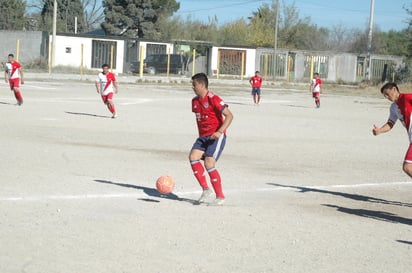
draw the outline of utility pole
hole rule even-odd
[[[273,80],[277,79],[276,78],[277,60],[277,44],[278,28],[279,10],[279,0],[276,0],[275,8],[276,8],[275,26],[274,39],[274,69]]]
[[[373,0],[371,0],[370,12],[369,25],[368,39],[367,52],[367,56],[365,62],[366,68],[365,72],[366,72],[365,77],[368,81],[369,80],[371,79],[370,74],[371,59],[370,54],[371,54],[372,40],[373,25],[374,17],[374,7],[375,1]]]
[[[52,59],[51,66],[52,68],[55,64],[56,46],[56,40],[57,16],[57,0],[54,0],[53,13],[53,22],[52,39]]]

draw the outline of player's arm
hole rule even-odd
[[[6,66],[4,74],[6,84],[7,82],[8,84],[8,80],[9,76],[7,67]]]
[[[95,85],[97,93],[100,93],[100,82],[96,80],[95,83]]]
[[[116,78],[113,82],[113,86],[114,86],[115,93],[118,93],[118,86]]]
[[[24,84],[24,75],[23,70],[21,67],[19,68],[20,78],[21,84]]]
[[[394,125],[393,122],[389,121],[388,122],[383,125],[384,126],[378,127],[375,125],[373,125],[373,129],[372,131],[373,135],[377,136],[377,135],[388,132],[389,131],[393,128]]]
[[[228,107],[225,107],[222,112],[223,116],[225,117],[224,120],[223,124],[220,127],[211,137],[211,139],[218,139],[225,131],[230,125],[233,119],[233,115],[231,111],[230,111]]]

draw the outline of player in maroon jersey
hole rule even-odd
[[[249,79],[249,83],[251,84],[252,88],[251,95],[252,93],[254,103],[256,104],[260,104],[261,96],[261,92],[262,78],[259,71],[256,71],[254,76]]]
[[[233,115],[229,109],[227,104],[218,96],[208,90],[208,77],[203,73],[197,73],[192,78],[192,87],[196,95],[192,100],[192,110],[195,114],[197,123],[199,136],[196,140],[190,152],[189,159],[195,176],[203,190],[202,194],[198,201],[200,203],[206,202],[213,192],[209,188],[205,174],[205,168],[210,178],[210,181],[216,195],[216,198],[213,204],[219,205],[223,204],[225,197],[222,190],[221,176],[215,166],[224,148],[226,141],[226,131],[233,119]],[[204,166],[201,162],[202,158],[204,161]]]
[[[14,95],[17,101],[17,105],[22,105],[23,103],[23,98],[20,89],[20,84],[24,84],[23,73],[21,65],[18,61],[14,60],[14,55],[9,53],[8,57],[8,61],[5,66],[5,82],[10,84],[10,88],[14,93]]]
[[[411,126],[412,104],[412,94],[401,94],[398,87],[396,83],[391,82],[384,84],[380,91],[388,100],[392,102],[390,109],[389,117],[387,122],[379,128],[375,124],[372,131],[375,136],[390,131],[393,127],[398,119],[400,120],[407,130],[410,144],[406,153],[403,165],[403,171],[407,174],[412,178],[412,130]]]

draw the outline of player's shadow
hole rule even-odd
[[[358,201],[377,203],[389,205],[401,206],[412,207],[412,203],[407,203],[396,201],[387,200],[373,197],[363,195],[347,193],[342,192],[332,191],[315,188],[306,187],[298,186],[285,185],[273,183],[266,183],[269,185],[273,185],[273,186],[297,189],[298,190],[302,193],[313,192],[317,193],[328,194],[338,196]]]
[[[303,108],[315,108],[313,107],[312,107],[300,105],[285,104],[281,105],[284,106],[288,107]]]
[[[412,245],[412,242],[410,241],[400,240],[396,240],[397,242],[407,244]]]
[[[355,215],[359,216],[388,222],[393,223],[398,223],[408,225],[412,225],[412,219],[407,218],[396,215],[392,213],[382,211],[378,211],[361,209],[353,209],[340,206],[333,205],[327,204],[323,204],[323,206],[334,208],[338,211],[344,213]]]
[[[9,105],[16,105],[16,103],[14,103],[4,102],[0,101],[0,104]]]
[[[79,115],[88,116],[102,118],[110,118],[112,117],[99,115],[94,114],[79,112],[73,112],[65,111],[65,113],[75,115]]]
[[[94,182],[109,184],[123,187],[141,190],[146,194],[151,197],[161,198],[168,199],[185,202],[192,203],[190,204],[197,205],[197,201],[192,199],[184,198],[182,198],[173,193],[170,193],[166,195],[162,194],[161,194],[154,188],[152,188],[141,186],[131,184],[121,183],[106,180],[96,179],[95,178]],[[159,202],[158,200],[145,198],[139,198],[139,200],[149,202]]]

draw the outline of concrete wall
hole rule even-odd
[[[92,67],[92,43],[94,40],[105,41],[112,41],[116,42],[117,46],[116,59],[116,69],[113,69],[113,72],[118,73],[123,73],[124,51],[124,40],[109,39],[101,38],[94,38],[74,36],[63,36],[57,35],[56,38],[55,66],[61,65],[65,66],[69,66],[80,67],[83,60],[83,67],[86,69],[100,69],[100,67]],[[53,39],[50,35],[50,41]],[[82,46],[83,48],[83,55],[82,52]]]
[[[14,54],[16,59],[18,57],[19,62],[26,65],[37,61],[42,58],[47,59],[48,54],[48,50],[46,41],[47,37],[47,33],[38,31],[12,31],[0,30],[0,60],[3,62],[7,60],[7,55],[10,53]]]
[[[243,77],[244,76],[252,76],[256,73],[254,72],[258,69],[255,67],[256,61],[255,63],[256,55],[256,49],[237,47],[217,47],[213,46],[211,50],[211,71],[217,71],[218,65],[218,53],[219,49],[238,50],[242,50],[246,51],[245,61],[246,65],[245,69]]]

